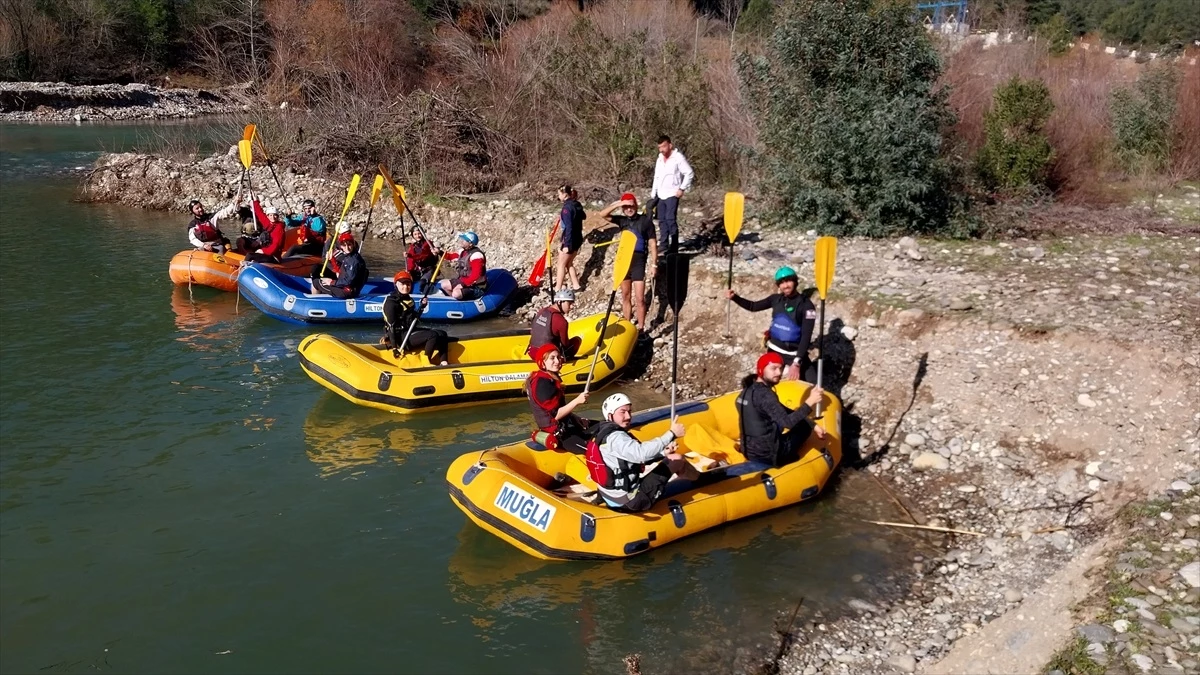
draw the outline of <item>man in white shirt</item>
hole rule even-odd
[[[676,217],[680,197],[691,188],[694,177],[693,170],[682,153],[675,149],[668,135],[661,135],[658,139],[659,156],[657,157],[653,184],[650,197],[656,204],[656,218],[659,222],[659,250],[672,254],[678,251],[678,231]]]

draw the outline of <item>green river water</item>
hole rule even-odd
[[[532,421],[524,404],[477,407],[405,418],[352,405],[313,383],[299,368],[294,349],[308,331],[266,318],[230,293],[173,287],[166,273],[170,256],[185,246],[185,215],[73,202],[80,173],[101,151],[130,148],[158,126],[0,126],[0,217],[8,240],[0,252],[0,668],[4,672],[291,673],[623,673],[622,656],[638,651],[645,673],[724,672],[764,657],[772,647],[773,622],[804,596],[805,615],[840,613],[850,597],[872,598],[885,578],[906,566],[908,539],[860,521],[889,511],[868,481],[848,475],[818,501],[731,525],[624,562],[550,563],[532,559],[471,525],[447,497],[443,473],[454,456],[525,436]],[[393,268],[399,248],[380,241],[368,257],[377,273]],[[377,330],[353,328],[332,332],[374,340]],[[634,389],[638,402],[662,404],[662,396]]]

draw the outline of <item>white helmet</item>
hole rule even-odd
[[[606,419],[610,419],[613,414],[620,408],[627,405],[631,405],[630,399],[624,393],[617,393],[606,398],[602,405],[602,413]]]
[[[264,213],[267,215],[276,215],[280,212],[277,207],[272,205],[268,205],[263,208]]]
[[[338,223],[337,228],[337,232],[340,234],[345,233],[350,231],[350,224],[343,220]]]

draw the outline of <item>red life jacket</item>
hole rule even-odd
[[[194,227],[196,238],[203,242],[210,242],[220,239],[220,231],[209,221],[202,221],[195,224]]]
[[[553,434],[558,430],[559,422],[556,418],[557,413],[566,403],[565,395],[560,378],[552,373],[539,369],[528,377],[525,384],[525,388],[528,395],[535,423],[540,430]],[[549,410],[543,404],[538,402],[536,395],[536,388],[539,381],[547,381],[552,382],[557,392],[553,400],[546,403],[552,406]]]
[[[305,217],[299,228],[298,239],[299,243],[307,243],[310,239],[319,242],[324,243],[326,236],[325,232],[316,232],[311,229],[309,225],[313,217]]]
[[[594,434],[587,444],[585,451],[585,459],[591,479],[599,486],[607,489],[634,492],[640,484],[643,465],[631,463],[618,458],[618,469],[615,473],[605,462],[600,448],[611,434],[621,429],[614,423],[606,421],[598,425]]]

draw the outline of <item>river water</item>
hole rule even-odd
[[[8,240],[0,255],[0,671],[11,672],[266,673],[270,672],[623,673],[622,656],[640,652],[644,672],[725,672],[767,654],[775,620],[805,598],[803,616],[838,614],[850,597],[872,598],[907,561],[910,539],[860,520],[891,513],[869,480],[849,475],[817,502],[728,526],[625,562],[548,563],[530,558],[471,525],[445,494],[444,470],[456,455],[523,437],[532,424],[525,405],[511,404],[405,418],[349,404],[310,381],[297,364],[295,348],[308,331],[268,319],[230,293],[172,287],[167,275],[168,258],[185,246],[185,215],[76,203],[77,166],[90,164],[101,150],[129,149],[161,126],[0,126],[0,219]],[[393,267],[399,250],[381,241],[369,257],[378,271]],[[376,331],[357,328],[334,333],[374,340]],[[638,400],[662,403],[644,390]]]

